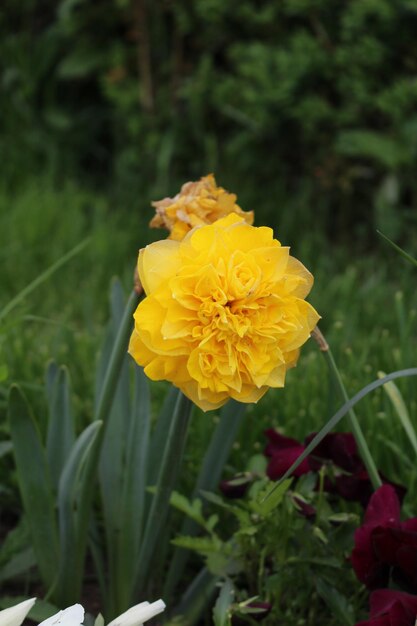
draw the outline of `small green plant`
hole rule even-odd
[[[259,455],[250,461],[247,474],[253,478],[246,496],[231,501],[212,492],[203,491],[204,504],[200,497],[190,501],[176,492],[172,495],[171,504],[190,518],[200,528],[197,535],[177,537],[173,542],[177,547],[194,551],[201,557],[208,571],[222,588],[214,610],[214,624],[231,625],[232,615],[253,623],[251,618],[261,613],[265,624],[292,623],[324,623],[326,612],[330,612],[347,626],[352,626],[357,606],[361,601],[361,593],[346,562],[352,543],[353,531],[359,519],[355,509],[335,508],[341,503],[332,501],[323,490],[325,473],[320,473],[319,490],[316,489],[316,475],[308,474],[294,483],[292,479],[282,482],[271,498],[265,499],[274,484],[265,477],[266,460]],[[308,622],[304,622],[306,605],[308,605]]]

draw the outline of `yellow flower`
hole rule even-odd
[[[222,187],[217,187],[215,177],[211,174],[201,178],[199,182],[188,182],[183,185],[179,194],[172,198],[167,198],[152,203],[156,210],[156,214],[150,223],[151,227],[162,227],[170,231],[169,238],[179,241],[194,227],[209,224],[232,213],[236,213],[244,218],[248,224],[253,224],[253,211],[245,212],[236,204],[237,195],[226,192]]]
[[[203,410],[217,409],[231,397],[242,402],[255,402],[264,395],[269,387],[283,387],[287,369],[296,365],[300,347],[309,337],[319,318],[318,313],[304,299],[311,289],[313,277],[300,262],[289,256],[289,247],[282,247],[270,228],[249,226],[240,216],[232,214],[214,223],[195,229],[181,241],[165,240],[153,243],[140,251],[138,262],[139,275],[147,296],[139,305],[134,315],[135,325],[128,351],[152,380],[169,380]]]

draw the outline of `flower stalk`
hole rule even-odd
[[[378,489],[382,484],[378,471],[355,413],[352,408],[348,413],[348,417],[352,431],[354,436],[362,459],[366,468],[374,490]],[[335,361],[329,345],[322,332],[316,327],[312,333],[312,337],[316,342],[326,361],[330,371],[333,376],[344,402],[348,402],[349,398],[339,370]]]

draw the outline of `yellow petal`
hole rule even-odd
[[[140,251],[138,262],[138,270],[141,283],[147,295],[151,294],[155,290],[169,278],[175,274],[181,263],[181,259],[179,253],[179,243],[171,240],[163,240],[149,245]]]

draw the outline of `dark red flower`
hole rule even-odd
[[[374,491],[368,472],[364,468],[353,474],[341,474],[335,477],[334,482],[334,487],[332,492],[336,493],[347,501],[358,502],[365,508],[366,508]],[[406,489],[400,485],[388,480],[382,473],[379,473],[382,483],[391,485],[395,490],[401,504],[406,494]]]
[[[328,433],[313,451],[298,467],[291,475],[298,477],[311,471],[319,471],[323,464],[330,462],[337,468],[344,470],[344,472],[336,472],[331,480],[329,476],[325,476],[324,490],[339,496],[349,501],[362,503],[362,507],[366,507],[373,492],[373,486],[363,463],[358,455],[356,441],[351,433]],[[277,480],[283,476],[312,440],[316,433],[307,436],[304,445],[294,439],[283,436],[273,429],[269,429],[265,433],[269,440],[264,453],[271,458],[267,468],[267,474],[270,479]],[[382,481],[394,487],[401,502],[406,492],[405,488],[389,481],[380,473]]]
[[[413,518],[404,522],[400,522],[400,502],[395,489],[391,485],[385,484],[374,493],[371,498],[365,514],[364,523],[355,533],[355,546],[352,552],[351,559],[352,565],[359,580],[371,589],[387,585],[391,569],[395,579],[404,582],[413,588],[417,588],[417,518]]]
[[[389,589],[383,589],[372,592],[370,599],[370,620],[360,622],[355,626],[415,626],[417,615],[417,596],[402,592]]]
[[[326,461],[331,462],[345,471],[356,472],[363,469],[363,465],[357,453],[356,441],[351,433],[328,433],[314,450],[298,467],[293,474],[298,477],[310,471],[318,471]],[[310,434],[305,440],[305,444],[301,444],[297,440],[283,436],[273,429],[268,429],[265,433],[269,441],[264,453],[271,458],[267,471],[268,476],[274,480],[280,478],[291,466],[304,450],[317,433]]]
[[[312,456],[321,459],[331,461],[336,465],[346,471],[354,473],[362,469],[363,464],[357,452],[357,447],[356,442],[352,433],[328,433],[313,451]],[[317,433],[312,433],[306,437],[305,445],[309,444]]]
[[[282,477],[285,473],[298,458],[305,448],[304,446],[294,439],[283,436],[273,429],[268,429],[265,433],[269,440],[269,444],[266,446],[265,455],[271,457],[267,469],[267,475],[272,480],[277,480]],[[311,471],[308,460],[306,458],[298,467],[292,475],[298,477]]]

